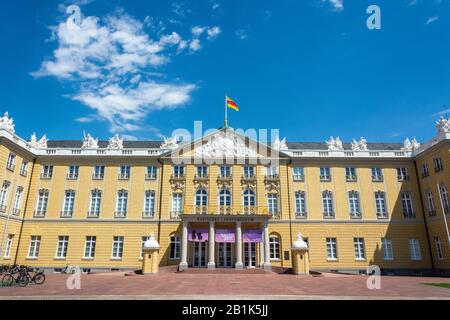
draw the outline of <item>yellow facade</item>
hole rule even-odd
[[[450,186],[450,144],[446,137],[430,147],[415,153],[399,149],[384,157],[383,150],[367,152],[367,156],[357,157],[358,151],[347,151],[338,156],[331,152],[317,150],[317,156],[301,156],[308,151],[293,148],[283,152],[270,151],[268,156],[256,155],[253,169],[256,176],[246,177],[243,163],[232,163],[229,176],[221,177],[221,163],[194,163],[196,144],[189,152],[182,151],[174,156],[176,149],[148,148],[147,155],[126,147],[113,154],[93,150],[88,154],[80,147],[33,148],[10,132],[0,129],[0,183],[10,182],[4,209],[0,214],[1,255],[0,264],[23,264],[57,270],[71,264],[90,270],[139,269],[142,265],[142,240],[153,232],[160,246],[158,257],[159,266],[183,265],[183,257],[188,267],[238,267],[239,261],[245,266],[292,268],[291,247],[299,232],[307,240],[309,268],[313,270],[337,270],[353,272],[364,270],[370,265],[378,265],[386,272],[405,272],[409,273],[450,270],[450,245],[444,217],[438,196],[437,185]],[[187,241],[188,233],[196,228],[217,232],[221,229],[232,230],[236,240],[226,244]],[[262,240],[253,244],[236,241],[239,233],[245,234],[249,230],[260,230]],[[101,191],[101,204],[98,217],[89,216],[93,190]],[[359,195],[359,217],[351,217],[349,213],[349,194],[352,190]],[[384,193],[387,218],[377,217],[376,192]],[[118,190],[127,191],[126,217],[118,216]],[[324,216],[323,191],[332,193],[332,218]],[[48,201],[44,215],[37,214],[40,190],[48,191]],[[153,214],[145,215],[145,195],[148,190],[154,192]],[[405,217],[402,201],[403,193],[409,193],[413,212],[412,217]],[[427,209],[427,193],[430,189],[435,195],[436,215],[430,216]],[[304,192],[306,208],[302,215],[297,214],[296,195]],[[278,170],[276,176],[267,175],[267,158],[276,159]],[[13,211],[16,188],[23,187],[23,196],[19,211]],[[64,216],[67,190],[75,192],[69,215]],[[220,204],[220,190],[229,190],[231,206]],[[254,203],[249,207],[243,203],[246,189],[254,192]],[[206,205],[198,205],[197,192],[204,188],[207,197]],[[174,175],[174,165],[181,160],[185,173],[180,177]],[[94,166],[104,166],[104,175],[99,179],[93,178]],[[321,181],[321,168],[330,168],[331,181]],[[181,210],[174,212],[174,194],[181,194]],[[130,178],[120,179],[121,166],[130,166]],[[433,162],[436,157],[442,158],[442,170],[434,172]],[[345,170],[354,167],[357,178],[349,182]],[[52,177],[42,177],[44,166],[53,165]],[[382,180],[374,181],[372,168],[381,168]],[[79,167],[76,178],[68,178],[69,166]],[[277,209],[270,208],[269,194],[276,194]],[[157,167],[156,177],[148,178],[147,166]],[[405,180],[398,179],[398,168],[405,168],[408,176]],[[422,177],[421,166],[428,162],[430,176]],[[228,133],[240,138],[232,129],[222,129],[212,136]],[[198,176],[197,166],[207,166],[205,178]],[[15,168],[6,168],[11,153],[15,155]],[[303,168],[303,179],[294,179],[295,168]],[[95,237],[95,251],[87,245],[87,237]],[[20,172],[22,160],[28,161],[26,175]],[[389,253],[384,252],[382,239],[389,239]],[[439,237],[441,254],[437,252],[435,237]],[[198,143],[202,146],[210,141],[211,136]],[[92,253],[91,257],[85,255],[88,250]],[[5,257],[7,246],[10,253]]]

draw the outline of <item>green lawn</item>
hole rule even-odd
[[[446,288],[450,289],[450,283],[422,283],[425,285],[434,286],[439,287]]]

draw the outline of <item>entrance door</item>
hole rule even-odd
[[[254,268],[256,265],[256,243],[244,243],[244,266],[250,268]]]
[[[219,267],[226,268],[228,268],[232,266],[232,262],[231,258],[232,248],[231,243],[219,243]]]
[[[193,266],[196,267],[206,267],[206,242],[194,242],[194,249]]]

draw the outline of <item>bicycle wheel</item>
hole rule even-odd
[[[23,287],[27,286],[30,280],[28,276],[29,275],[24,274],[20,274],[22,275],[19,275],[16,281],[20,287]]]
[[[14,277],[10,274],[6,274],[2,279],[2,286],[7,287],[8,287],[12,286],[15,281]]]
[[[35,275],[34,279],[33,279],[35,283],[39,285],[44,283],[45,281],[45,275],[43,273],[39,273]]]

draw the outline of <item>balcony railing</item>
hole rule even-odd
[[[357,180],[357,176],[355,175],[347,175],[346,177],[346,181],[349,182],[356,182]]]
[[[231,215],[232,213],[232,207],[230,206],[219,206],[219,211],[218,209],[219,214],[224,215]]]
[[[204,181],[209,180],[209,175],[207,174],[197,174],[194,176],[194,180],[197,181]]]
[[[185,180],[186,177],[184,173],[178,173],[176,174],[172,174],[171,176],[171,180]]]
[[[266,175],[265,176],[265,181],[279,181],[280,179],[280,178],[279,174],[268,174]]]
[[[223,181],[228,180],[226,181],[232,180],[232,174],[226,174],[224,175],[220,174],[219,176],[218,174],[218,179],[219,181]]]
[[[195,206],[195,214],[208,214],[208,206]]]

